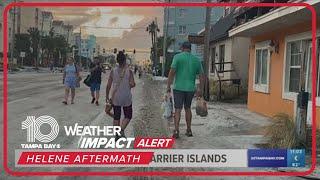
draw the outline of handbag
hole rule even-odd
[[[197,99],[196,106],[196,114],[200,116],[200,117],[204,117],[208,115],[207,103],[206,102],[203,98],[198,97]]]
[[[106,114],[112,117],[114,117],[114,114],[111,112],[113,107],[113,102],[112,102],[118,89],[119,89],[119,87],[124,77],[126,70],[126,68],[124,68],[120,75],[120,77],[119,82],[115,88],[112,93],[111,100],[107,101],[106,104],[105,110]]]
[[[86,86],[90,87],[91,85],[91,74],[88,74],[86,78],[85,78],[83,82]]]

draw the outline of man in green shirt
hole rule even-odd
[[[191,108],[191,104],[195,91],[197,96],[202,96],[204,80],[204,74],[202,65],[199,59],[195,56],[191,54],[191,44],[188,42],[184,42],[182,45],[182,52],[174,56],[168,78],[167,87],[167,91],[170,92],[171,90],[171,85],[174,79],[173,92],[174,97],[175,117],[174,123],[175,125],[175,129],[173,133],[173,138],[179,138],[179,126],[182,108],[184,107],[187,127],[186,134],[188,137],[192,137],[191,124],[192,115]],[[197,75],[199,75],[200,83],[200,87],[198,88],[196,87],[195,82]]]

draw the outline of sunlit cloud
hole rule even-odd
[[[93,34],[98,37],[96,42],[102,46],[102,47],[107,49],[116,47],[120,49],[139,49],[150,50],[151,44],[151,38],[145,29],[148,24],[156,18],[157,18],[159,24],[160,30],[162,30],[163,18],[163,8],[159,7],[88,7],[74,8],[56,7],[54,8],[45,8],[44,10],[53,12],[54,19],[63,20],[66,24],[70,24],[74,26],[74,32],[79,32],[81,27],[81,31],[83,35]],[[150,54],[141,54],[137,53],[137,58],[149,58]],[[56,1],[61,2],[61,0],[23,0],[26,1],[48,1],[52,2]],[[88,0],[66,0],[63,2],[81,1],[88,2]],[[121,27],[124,29],[108,29],[108,27]],[[138,0],[142,2],[150,2],[153,0]],[[109,1],[107,0],[92,0],[92,2],[97,1]],[[124,0],[128,2],[137,0]],[[116,2],[118,1],[112,0]]]

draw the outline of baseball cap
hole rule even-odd
[[[184,41],[181,47],[181,48],[186,49],[191,49],[191,43],[187,41],[185,43]]]

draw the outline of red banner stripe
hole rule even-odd
[[[76,165],[87,164],[85,165],[91,164],[95,165],[110,164],[148,164],[152,161],[153,152],[22,152],[20,158],[19,156],[18,165],[35,165],[33,164],[44,165],[53,164],[57,165],[61,164],[62,165]]]

